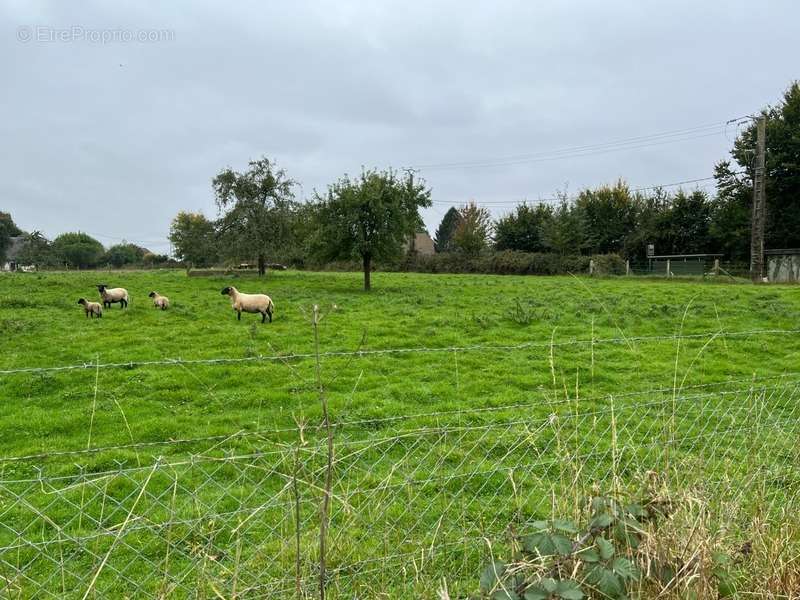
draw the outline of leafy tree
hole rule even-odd
[[[434,247],[436,252],[448,252],[454,250],[452,239],[461,217],[459,212],[455,207],[451,207],[445,214],[440,224],[435,233],[434,240]]]
[[[222,171],[214,178],[213,185],[219,210],[226,212],[220,221],[220,228],[228,253],[238,257],[257,257],[259,274],[265,275],[267,255],[279,252],[291,234],[291,214],[294,196],[292,190],[294,182],[288,178],[284,170],[278,168],[266,158],[250,162],[247,172],[241,173],[228,168]]]
[[[528,252],[543,252],[547,249],[542,236],[542,231],[546,223],[552,218],[553,212],[552,207],[543,203],[532,207],[525,203],[517,206],[514,212],[499,219],[496,223],[494,228],[495,245],[498,250],[514,250]]]
[[[25,265],[48,266],[54,266],[58,263],[54,254],[51,242],[44,237],[39,230],[30,233],[25,236],[25,242],[19,254],[18,259],[19,263]]]
[[[89,268],[96,267],[100,262],[104,253],[104,249],[101,243],[87,234],[79,232],[71,232],[59,235],[53,242],[53,252],[60,262],[68,264],[70,266],[78,268]]]
[[[215,263],[218,259],[217,236],[214,223],[210,221],[201,213],[195,213],[180,211],[171,224],[169,238],[173,245],[175,256],[179,259],[198,267],[206,267]]]
[[[152,267],[166,264],[170,262],[170,260],[168,256],[164,254],[157,254],[150,252],[146,252],[142,258],[142,264],[148,267]]]
[[[561,255],[569,255],[580,254],[588,245],[588,239],[585,215],[579,207],[571,206],[566,197],[562,196],[561,201],[553,211],[552,218],[545,222],[542,229],[542,236],[544,243],[548,250]]]
[[[728,256],[735,261],[748,261],[750,252],[751,218],[753,191],[743,179],[733,171],[729,161],[722,161],[715,166],[715,176],[717,184],[717,194],[712,202],[709,229],[710,242],[715,252],[721,252]]]
[[[325,196],[316,195],[318,202],[316,216],[317,233],[313,251],[320,259],[327,260],[361,258],[364,274],[364,290],[371,288],[370,276],[373,260],[390,260],[400,256],[408,240],[422,224],[418,209],[430,206],[430,191],[423,181],[415,180],[411,172],[402,177],[390,169],[386,171],[364,170],[357,179],[351,179],[346,175],[330,186]]]
[[[134,244],[124,243],[115,245],[109,248],[105,255],[105,261],[115,267],[119,268],[126,265],[135,264],[141,264],[143,256],[145,255],[145,249]]]
[[[488,247],[492,228],[491,215],[487,208],[480,207],[474,202],[470,202],[459,210],[460,218],[452,238],[452,242],[455,249],[469,256],[476,256]]]
[[[5,260],[5,254],[9,247],[11,242],[11,238],[22,234],[21,230],[16,225],[13,221],[10,214],[5,212],[0,211],[0,261]]]
[[[620,180],[613,186],[602,186],[593,190],[588,189],[581,192],[575,202],[575,207],[583,215],[587,232],[586,249],[592,254],[606,254],[620,251],[626,236],[636,226],[636,207],[627,185]]]
[[[684,254],[703,253],[708,250],[709,230],[711,205],[706,194],[701,190],[696,190],[690,193],[679,190],[673,198],[668,213],[668,231],[670,246],[670,254]]]
[[[766,132],[766,196],[767,208],[765,233],[767,247],[780,248],[800,246],[800,82],[795,81],[788,87],[779,105],[769,107],[761,112],[767,117]],[[756,146],[756,124],[752,123],[736,140],[731,153],[742,172],[741,186],[750,192],[748,212],[752,211],[752,196],[754,169],[754,150]],[[731,225],[735,230],[741,227],[740,219],[746,194],[739,196],[740,190],[735,190],[732,197],[730,189],[723,197],[732,219]],[[718,184],[730,183],[730,170],[720,169],[721,163],[716,174]],[[714,229],[719,235],[719,228],[725,221],[720,221],[721,215],[717,214]],[[745,255],[743,248],[738,254]],[[744,240],[739,239],[738,243],[744,244]],[[749,250],[749,238],[746,245]]]

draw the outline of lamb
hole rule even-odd
[[[102,315],[103,309],[100,303],[94,302],[90,302],[83,298],[80,298],[77,303],[83,306],[85,311],[86,317],[89,318],[89,317],[93,318],[96,316],[101,319]]]
[[[167,310],[169,306],[169,299],[165,296],[160,295],[157,291],[152,291],[147,295],[153,299],[153,306],[162,310]]]
[[[241,312],[254,313],[261,313],[263,324],[268,316],[271,324],[274,308],[274,304],[269,296],[262,294],[247,294],[239,292],[235,287],[231,286],[223,289],[221,294],[230,296],[233,309],[237,311],[237,319],[241,320]]]
[[[127,290],[123,288],[109,288],[104,284],[99,284],[97,287],[102,298],[104,307],[110,308],[113,303],[120,303],[122,309],[127,308],[129,301],[129,296]]]

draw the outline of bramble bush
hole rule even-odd
[[[485,567],[480,576],[480,598],[493,600],[579,600],[583,598],[626,599],[633,592],[651,583],[658,589],[674,587],[681,569],[648,553],[645,542],[648,535],[658,535],[658,525],[669,518],[674,506],[668,501],[654,497],[639,503],[631,503],[609,496],[595,496],[588,499],[581,522],[559,519],[532,522],[523,532],[512,534],[514,552],[510,561],[495,560]],[[732,597],[737,592],[735,562],[724,552],[714,552],[711,557],[709,574],[719,598]]]

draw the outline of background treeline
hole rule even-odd
[[[154,253],[145,248],[124,241],[106,248],[99,241],[88,234],[80,232],[67,232],[50,241],[38,231],[26,232],[17,227],[9,213],[0,212],[0,263],[5,261],[13,239],[23,239],[19,252],[15,253],[14,259],[21,265],[35,265],[41,268],[58,268],[88,269],[102,267],[148,267],[175,266],[179,263],[165,255]]]
[[[572,197],[561,195],[553,201],[521,204],[495,221],[487,209],[472,202],[448,210],[433,235],[437,255],[406,254],[398,244],[371,258],[383,268],[446,272],[500,272],[549,273],[585,270],[590,256],[613,272],[626,259],[635,264],[646,260],[647,244],[654,244],[656,254],[721,253],[726,261],[746,264],[749,260],[755,138],[755,124],[750,124],[738,135],[731,152],[732,160],[718,163],[714,171],[716,195],[699,188],[632,190],[624,181],[584,190]],[[332,205],[363,202],[391,187],[416,186],[417,207],[430,206],[430,190],[412,176],[370,172],[358,180],[343,179],[309,202],[295,202],[290,180],[267,159],[253,162],[247,172],[222,171],[213,182],[222,216],[214,222],[197,213],[180,213],[173,223],[171,237],[177,257],[199,266],[242,260],[276,261],[300,268],[364,268],[362,242],[357,239],[364,227],[373,225],[359,221],[358,210],[342,213]],[[800,85],[793,83],[777,106],[765,109],[767,120],[767,217],[766,240],[768,248],[800,247]],[[423,225],[418,215],[411,214],[395,229],[407,239]],[[603,262],[598,256],[618,256]],[[330,239],[320,240],[320,231]]]
[[[180,212],[171,223],[170,236],[175,260],[126,242],[107,249],[84,233],[66,233],[49,242],[37,232],[29,234],[20,263],[77,268],[176,265],[200,267],[252,264],[263,274],[272,262],[300,268],[362,268],[367,288],[372,268],[464,272],[554,273],[585,270],[590,256],[612,273],[627,259],[634,263],[645,260],[647,244],[654,244],[656,254],[721,253],[727,261],[747,263],[749,255],[756,126],[751,123],[736,137],[729,160],[715,165],[716,194],[712,195],[702,189],[666,189],[632,190],[624,181],[585,190],[570,198],[565,194],[547,202],[521,204],[495,221],[487,209],[473,202],[449,209],[434,233],[436,255],[428,256],[409,251],[409,242],[424,226],[418,210],[431,206],[431,189],[413,172],[365,171],[355,178],[346,175],[309,200],[299,201],[294,197],[295,182],[271,160],[264,158],[250,162],[245,172],[224,169],[211,181],[219,214],[213,220],[200,213]],[[800,86],[796,81],[788,88],[779,104],[762,111],[767,117],[767,209],[766,248],[800,247]],[[0,259],[11,236],[21,234],[7,213],[0,218]]]

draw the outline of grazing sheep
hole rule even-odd
[[[247,294],[239,292],[236,288],[231,286],[223,289],[221,294],[230,296],[233,309],[237,311],[237,319],[241,320],[241,312],[254,313],[260,313],[262,316],[262,323],[264,323],[268,316],[271,323],[274,309],[274,304],[268,295],[260,294]]]
[[[129,296],[127,290],[123,288],[109,288],[104,284],[99,284],[97,287],[102,298],[104,307],[111,308],[112,303],[120,303],[121,308],[127,308],[129,301]]]
[[[98,318],[102,317],[102,313],[103,309],[99,303],[95,302],[90,302],[83,298],[80,298],[77,303],[83,306],[85,311],[86,317],[94,318],[96,315]]]
[[[160,295],[156,291],[152,291],[147,295],[153,299],[153,306],[162,310],[167,310],[169,306],[169,299],[165,296]]]

